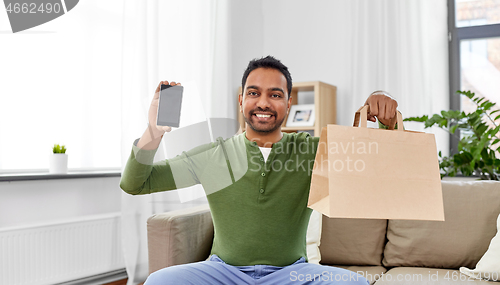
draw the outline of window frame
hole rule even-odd
[[[484,25],[461,27],[456,27],[456,17],[455,0],[447,0],[448,4],[448,34],[449,56],[449,90],[450,110],[461,110],[460,96],[457,96],[456,91],[461,90],[460,45],[461,40],[479,39],[483,39],[500,37],[500,23]],[[450,155],[454,153],[458,152],[458,138],[450,134]],[[459,130],[456,131],[460,135]]]

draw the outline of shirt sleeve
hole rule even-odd
[[[205,164],[197,158],[199,153],[206,152],[212,145],[204,145],[183,153],[171,159],[164,160],[154,163],[153,162],[157,149],[153,150],[145,150],[137,147],[137,143],[139,139],[137,139],[132,146],[132,150],[124,170],[123,170],[119,187],[127,193],[134,195],[139,195],[171,190],[188,187],[200,183],[198,177],[198,173],[202,171]]]
[[[145,150],[137,147],[137,143],[139,139],[137,139],[133,144],[130,156],[122,173],[120,183],[120,188],[129,194],[135,195],[148,194],[156,192],[176,189],[176,187],[168,161],[166,160],[160,162],[154,163],[153,162],[157,149],[151,150]]]

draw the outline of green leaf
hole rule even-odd
[[[481,107],[485,110],[490,110],[495,104],[491,102],[487,101],[485,101],[482,105],[481,103]]]
[[[65,153],[66,151],[66,149],[64,145],[62,146],[58,144],[54,144],[53,151],[53,153]]]
[[[459,125],[457,124],[458,125],[453,125],[450,129],[450,133],[454,134]]]
[[[473,98],[475,94],[470,91],[458,91],[456,92],[462,95],[464,95],[470,99],[474,99]]]
[[[428,120],[428,116],[426,115],[419,117],[413,117],[405,118],[404,121],[411,121],[420,122],[424,122]]]

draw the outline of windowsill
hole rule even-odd
[[[91,178],[114,177],[121,177],[121,170],[95,170],[93,171],[89,170],[85,171],[79,170],[68,170],[68,173],[62,174],[52,174],[47,171],[45,172],[35,172],[13,173],[6,173],[0,174],[0,182],[11,181],[41,180],[64,179],[72,179]]]

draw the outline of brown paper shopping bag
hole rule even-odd
[[[330,217],[345,218],[388,219],[427,220],[444,221],[444,215],[442,193],[436,145],[434,135],[432,134],[404,130],[402,117],[399,111],[397,116],[398,130],[388,130],[367,128],[367,118],[368,106],[364,106],[356,112],[354,127],[329,125],[322,130],[313,170],[308,206]]]

